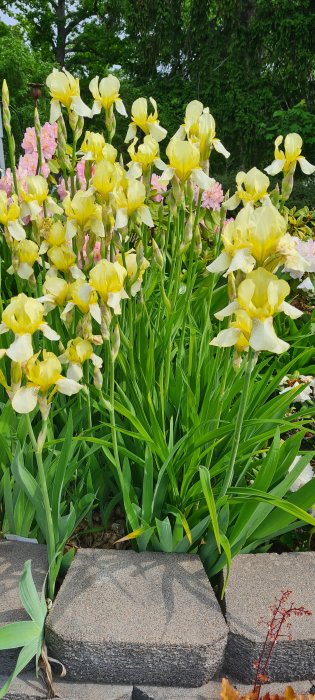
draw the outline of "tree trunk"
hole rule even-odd
[[[65,63],[66,37],[67,36],[66,29],[65,1],[66,0],[58,0],[57,3],[56,17],[57,31],[57,38],[55,52],[55,57],[62,68]]]

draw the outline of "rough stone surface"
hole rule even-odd
[[[257,554],[241,554],[233,560],[230,577],[226,593],[226,617],[229,628],[228,643],[226,647],[224,669],[235,677],[246,683],[252,683],[254,673],[253,664],[259,657],[267,629],[266,625],[258,623],[260,619],[270,620],[272,614],[270,608],[283,590],[292,590],[292,599],[298,607],[302,606],[313,612],[313,616],[291,617],[290,621],[292,625],[290,629],[291,641],[286,637],[281,637],[275,646],[268,667],[268,674],[270,682],[290,682],[313,678],[315,674],[315,553]]]
[[[220,700],[221,683],[218,681],[211,681],[203,687],[188,690],[187,688],[153,687],[134,687],[132,700]],[[286,686],[285,684],[268,684],[263,686],[262,695],[268,692],[272,695],[278,694],[282,694]],[[295,691],[299,693],[308,693],[310,689],[310,682],[304,681],[294,685]],[[234,680],[232,683],[243,696],[252,690],[252,686],[236,684]]]
[[[189,689],[185,688],[155,687],[139,687],[135,686],[133,691],[132,700],[220,700],[221,685],[219,681],[212,681],[200,688]],[[263,686],[262,695],[268,692],[272,695],[278,694],[282,694],[286,686],[285,684],[268,684]],[[294,690],[299,693],[308,693],[311,686],[311,682],[306,681],[294,684]],[[252,686],[236,684],[234,680],[232,683],[243,696],[252,690]]]
[[[145,686],[139,687],[110,685],[90,683],[74,683],[66,680],[60,681],[54,682],[54,687],[61,700],[220,700],[220,684],[218,680],[212,681],[200,688],[149,687]],[[14,681],[4,700],[43,700],[47,698],[47,693],[41,681],[36,679],[32,673],[23,675]],[[274,684],[264,685],[262,694],[268,692],[272,695],[277,693],[282,694],[286,685]],[[310,689],[310,682],[306,681],[294,684],[295,691],[299,693],[308,693]],[[250,691],[251,687],[238,684],[231,680],[232,685],[236,686],[239,692],[244,695]],[[0,688],[6,679],[0,675]]]
[[[47,570],[47,563],[46,546],[26,543],[12,542],[1,540],[0,543],[0,626],[10,623],[30,619],[22,606],[19,595],[19,579],[23,569],[25,561],[32,559],[32,570],[34,581],[38,591],[40,591],[43,585]],[[0,673],[8,673],[12,671],[17,657],[20,650],[16,650],[0,651]]]
[[[199,557],[164,553],[137,553],[130,551],[80,550],[76,556],[57,597],[47,621],[46,638],[50,654],[63,660],[70,680],[147,684],[194,687],[207,683],[221,665],[227,636],[227,628]]]
[[[133,690],[132,686],[116,686],[102,685],[93,683],[89,684],[76,683],[72,683],[65,680],[58,680],[54,683],[54,687],[59,697],[63,700],[132,700],[132,694]],[[43,700],[47,698],[47,691],[41,681],[36,679],[33,674],[24,675],[14,681],[10,689],[3,700]],[[0,688],[6,679],[0,676]]]

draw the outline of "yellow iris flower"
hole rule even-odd
[[[86,232],[90,231],[99,237],[104,237],[104,228],[102,220],[102,207],[95,202],[94,193],[92,189],[85,190],[87,191],[80,190],[76,192],[72,200],[68,194],[63,201],[63,205],[67,219],[67,233],[72,237],[80,230]]]
[[[71,272],[71,269],[75,267],[76,256],[72,249],[66,245],[62,245],[60,246],[53,246],[49,249],[47,254],[50,262],[55,269],[64,272]]]
[[[198,185],[202,190],[213,187],[215,183],[214,178],[209,178],[200,166],[200,153],[198,147],[189,141],[185,141],[175,138],[170,141],[166,150],[166,154],[169,160],[169,165],[165,165],[161,162],[156,165],[163,170],[161,180],[166,182],[170,180],[175,176],[183,183],[190,177],[194,183]]]
[[[75,235],[73,230],[67,230],[66,227],[60,220],[56,221],[51,221],[51,219],[48,223],[46,219],[42,232],[44,236],[44,240],[42,241],[39,252],[41,256],[42,255],[47,252],[49,248],[54,247],[59,247],[68,244],[72,237]]]
[[[99,76],[94,77],[90,82],[89,87],[90,90],[94,99],[94,103],[92,109],[92,115],[99,114],[102,108],[106,111],[110,110],[114,104],[118,113],[124,116],[128,116],[123,103],[119,95],[120,86],[120,82],[117,77],[110,74],[99,81]]]
[[[27,297],[23,292],[17,296],[12,298],[9,304],[2,314],[2,322],[0,325],[0,333],[4,333],[10,330],[15,334],[15,340],[5,352],[15,362],[23,363],[30,359],[33,354],[32,341],[32,335],[39,330],[50,340],[59,340],[59,335],[52,329],[48,325],[44,320],[44,307],[41,302],[35,299]]]
[[[105,145],[103,149],[103,158],[111,163],[115,163],[118,153],[117,149],[111,144],[109,143],[105,143]]]
[[[91,183],[95,189],[102,197],[106,199],[120,183],[125,177],[125,173],[122,167],[117,163],[113,163],[107,160],[102,160],[96,164],[93,177],[92,178]]]
[[[68,364],[67,377],[76,381],[79,381],[83,376],[83,371],[82,366],[86,361],[91,360],[93,367],[95,385],[100,389],[102,385],[102,376],[100,371],[103,363],[102,359],[94,353],[92,344],[86,339],[78,337],[69,341],[68,341],[66,350],[59,358],[62,363]]]
[[[21,184],[19,190],[22,201],[21,214],[22,217],[30,216],[33,221],[41,214],[43,205],[45,203],[48,212],[52,214],[61,214],[62,210],[49,195],[47,180],[41,175],[27,176]]]
[[[63,279],[54,275],[46,275],[46,278],[43,287],[44,296],[39,300],[45,303],[44,304],[45,310],[49,311],[58,306],[62,307],[65,303],[68,295],[69,288],[69,284]]]
[[[249,203],[237,215],[234,221],[228,223],[223,232],[222,237],[224,251],[206,268],[208,272],[216,273],[225,272],[225,276],[238,270],[248,274],[257,265],[267,265],[275,270],[281,264],[287,264],[289,260],[293,263],[293,247],[295,251],[295,269],[306,271],[306,262],[296,251],[296,242],[291,235],[286,233],[287,224],[285,219],[272,204],[266,204],[254,209]]]
[[[242,201],[243,205],[250,203],[255,203],[262,200],[268,196],[268,188],[270,183],[269,179],[265,174],[255,167],[254,167],[246,173],[242,171],[237,174],[236,179],[237,189],[236,193],[223,204],[224,208],[230,210],[234,210]]]
[[[33,266],[36,261],[40,262],[39,253],[39,249],[36,243],[30,240],[24,239],[15,244],[12,257],[12,267],[7,270],[10,273],[16,272],[18,276],[22,279],[28,280],[33,273]]]
[[[167,131],[160,125],[158,117],[157,104],[155,100],[150,96],[149,101],[153,107],[153,113],[148,113],[148,100],[140,97],[133,102],[131,112],[132,121],[129,125],[125,140],[126,144],[135,138],[137,134],[137,127],[145,134],[150,134],[158,143],[166,137]]]
[[[128,221],[130,217],[134,217],[143,223],[152,228],[154,225],[149,207],[145,205],[146,191],[144,183],[143,183],[131,178],[126,181],[126,187],[119,186],[114,192],[115,204],[117,209],[115,226],[119,229],[128,225]]]
[[[64,321],[67,315],[75,306],[80,310],[82,314],[86,314],[90,313],[92,317],[100,324],[101,322],[101,316],[97,294],[90,284],[88,284],[84,278],[79,278],[69,286],[68,296],[69,300],[61,316]]]
[[[289,133],[284,140],[284,151],[279,148],[283,141],[283,136],[278,136],[275,140],[274,160],[271,165],[265,168],[266,172],[271,175],[275,175],[283,171],[285,175],[289,170],[294,172],[298,162],[303,173],[309,175],[315,172],[315,166],[308,162],[301,154],[303,142],[301,136],[296,133]]]
[[[81,117],[91,117],[93,112],[84,104],[80,96],[80,92],[79,79],[71,75],[64,67],[62,71],[60,71],[54,68],[46,80],[46,84],[49,89],[51,97],[50,122],[54,124],[61,115],[61,104],[68,109],[68,111],[72,110]]]
[[[215,136],[216,132],[215,121],[208,108],[204,108],[203,104],[197,100],[193,100],[186,107],[184,123],[175,134],[174,138],[182,140],[186,138],[198,146],[200,154],[200,162],[204,165],[208,159],[212,148],[223,155],[227,158],[231,155],[225,148],[220,140]]]
[[[131,162],[137,163],[141,164],[142,170],[147,170],[154,162],[158,156],[159,150],[159,146],[157,141],[150,135],[146,135],[144,138],[143,143],[138,146],[137,151],[135,147],[138,140],[136,137],[128,148],[128,152],[131,158]]]
[[[118,316],[121,312],[120,302],[123,298],[129,298],[124,288],[124,282],[127,275],[127,272],[124,267],[117,262],[112,263],[102,258],[90,272],[90,276],[89,280],[91,287],[97,291],[102,301],[106,303],[114,312]]]
[[[12,407],[18,413],[25,414],[34,410],[39,399],[39,393],[46,397],[49,390],[54,387],[47,401],[50,402],[55,392],[58,391],[68,396],[78,393],[83,387],[75,381],[61,376],[61,364],[59,360],[53,353],[43,350],[43,360],[38,359],[40,352],[30,358],[25,367],[25,374],[28,382],[27,386],[20,387],[14,394],[12,400]]]
[[[222,331],[212,340],[210,344],[221,347],[226,347],[234,345],[239,349],[246,349],[246,343],[257,352],[265,350],[277,354],[284,352],[289,348],[289,344],[278,337],[275,332],[273,325],[273,316],[282,311],[291,318],[296,319],[304,313],[285,301],[290,291],[289,284],[263,268],[258,268],[247,275],[238,287],[236,300],[231,302],[229,305],[214,315],[220,320],[235,314],[235,319],[228,329]]]
[[[38,360],[39,354],[34,355],[27,363],[25,371],[26,376],[30,384],[39,388],[43,392],[47,392],[57,382],[61,375],[61,364],[55,354],[44,350],[43,353],[43,361]]]
[[[138,265],[137,256],[136,252],[133,249],[125,253],[125,266],[127,271],[127,275],[130,280],[134,280],[131,286],[130,291],[131,295],[134,296],[140,290],[143,278],[144,272],[150,265],[149,261],[144,257],[142,259],[140,265]],[[116,260],[120,265],[124,266],[123,258],[121,254],[116,255]]]
[[[86,130],[84,139],[81,145],[80,150],[84,155],[84,160],[89,160],[93,161],[97,163],[104,158],[103,151],[105,147],[105,139],[103,135],[99,133],[87,131]]]
[[[13,194],[9,200],[7,194],[4,190],[0,190],[0,224],[7,228],[12,238],[18,241],[25,239],[26,235],[23,227],[19,220],[21,210],[19,205],[17,195]]]

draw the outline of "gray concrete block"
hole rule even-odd
[[[133,691],[132,700],[220,700],[221,684],[219,681],[211,681],[203,687],[194,689],[163,687],[139,687],[135,686]],[[268,692],[272,695],[282,695],[286,685],[284,684],[267,684],[262,687],[261,696]],[[294,684],[294,690],[300,694],[309,692],[311,684],[307,681]],[[242,696],[252,691],[252,686],[246,686],[230,681]]]
[[[241,554],[233,560],[230,577],[226,593],[226,617],[229,628],[228,644],[226,648],[224,667],[226,672],[246,683],[251,683],[255,674],[253,664],[259,657],[267,629],[266,625],[259,624],[260,619],[270,620],[272,614],[270,608],[279,597],[284,590],[292,590],[292,599],[298,607],[302,606],[313,612],[313,616],[290,617],[291,626],[289,631],[292,636],[292,642],[286,637],[281,636],[274,648],[267,671],[270,682],[286,682],[291,683],[297,680],[307,680],[315,676],[315,553],[261,554]],[[287,631],[283,627],[282,634]]]
[[[72,682],[57,679],[54,683],[54,688],[61,700],[219,700],[220,696],[221,684],[219,680],[214,680],[200,688],[149,687],[145,686],[108,685],[104,684]],[[41,680],[36,680],[34,672],[21,675],[14,682],[3,700],[46,700],[47,692]],[[267,684],[262,687],[262,695],[268,692],[272,695],[283,694],[285,684]],[[300,694],[310,692],[311,682],[305,681],[294,684],[294,690]],[[232,679],[231,684],[243,695],[247,694],[253,687],[246,685],[241,685]],[[5,681],[4,677],[0,676],[0,689]]]
[[[65,680],[56,680],[54,683],[54,688],[59,697],[63,700],[132,700],[132,694],[133,690],[132,686],[118,686],[89,683],[91,684],[75,683],[68,682],[65,678]],[[43,683],[35,678],[35,674],[28,673],[21,676],[14,681],[4,700],[43,700],[47,698],[47,691]],[[3,684],[5,679],[0,676],[0,689]]]
[[[19,595],[19,579],[23,569],[24,564],[28,559],[32,559],[32,570],[34,581],[38,591],[41,591],[44,582],[48,567],[46,549],[45,545],[39,545],[26,543],[12,542],[1,540],[0,543],[0,626],[10,623],[29,619],[29,618],[21,603]],[[12,671],[20,649],[15,650],[0,651],[0,673],[4,674]]]
[[[197,688],[181,688],[145,686],[140,687],[135,686],[133,691],[132,700],[213,700],[220,700],[220,682],[211,681],[204,686]]]
[[[69,679],[100,682],[150,684],[193,687],[206,683],[220,667],[227,638],[227,629],[219,607],[200,560],[197,556],[144,552],[100,550],[79,550],[62,585],[47,621],[46,640],[50,654],[62,660],[66,667]]]

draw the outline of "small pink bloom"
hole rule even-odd
[[[95,244],[94,249],[94,263],[96,264],[101,258],[101,244],[98,240]],[[88,233],[85,237],[85,240],[82,251],[82,256],[84,260],[85,262],[87,258],[87,246],[89,241],[89,237]],[[80,258],[79,263],[80,270],[82,267],[82,261]]]
[[[305,241],[299,240],[297,244],[297,250],[307,261],[310,265],[308,272],[315,273],[315,240],[309,239]]]
[[[51,159],[55,153],[57,145],[58,129],[57,123],[51,124],[46,122],[41,129],[41,144],[43,156],[46,160],[51,160]]]
[[[86,161],[82,160],[78,162],[76,167],[78,178],[80,183],[81,189],[85,190],[86,188],[86,181],[84,172],[85,166],[85,162]]]
[[[213,186],[209,189],[203,191],[201,201],[201,207],[206,209],[219,210],[224,197],[223,189],[220,183],[215,182]],[[198,203],[199,190],[198,186],[195,186],[195,202]]]
[[[47,163],[43,163],[43,164],[41,168],[40,174],[47,179],[50,172],[50,171],[49,167]]]
[[[6,192],[8,196],[12,193],[13,189],[13,176],[10,168],[7,168],[4,175],[0,178],[0,190],[4,190]]]
[[[310,273],[315,273],[315,240],[310,239],[303,241],[296,237],[292,237],[296,244],[296,249],[299,254],[306,260],[309,266],[307,272]],[[289,273],[293,279],[301,279],[303,276],[303,271],[294,270],[288,267],[284,267],[284,271]]]
[[[17,176],[19,180],[25,177],[30,176],[36,175],[38,163],[38,156],[36,151],[28,153],[20,157],[17,172]]]
[[[167,188],[167,184],[164,182],[162,182],[161,177],[156,174],[153,174],[151,178],[151,183],[152,189],[157,192],[156,193],[153,197],[153,201],[160,202],[162,202],[164,198],[163,193],[166,192]]]
[[[34,127],[28,127],[25,132],[23,140],[21,145],[24,150],[26,154],[31,154],[35,151],[37,151],[36,135]]]
[[[97,241],[94,248],[94,259],[95,265],[101,258],[101,243],[98,241]]]
[[[58,130],[57,124],[50,124],[46,122],[41,128],[41,146],[43,158],[46,160],[50,160],[56,151]],[[22,147],[27,155],[37,152],[37,142],[35,128],[28,127],[25,132],[22,143]]]
[[[60,179],[58,186],[57,184],[57,189],[58,195],[62,201],[66,196],[67,194],[68,193],[65,185],[65,181],[63,177],[62,179]]]

